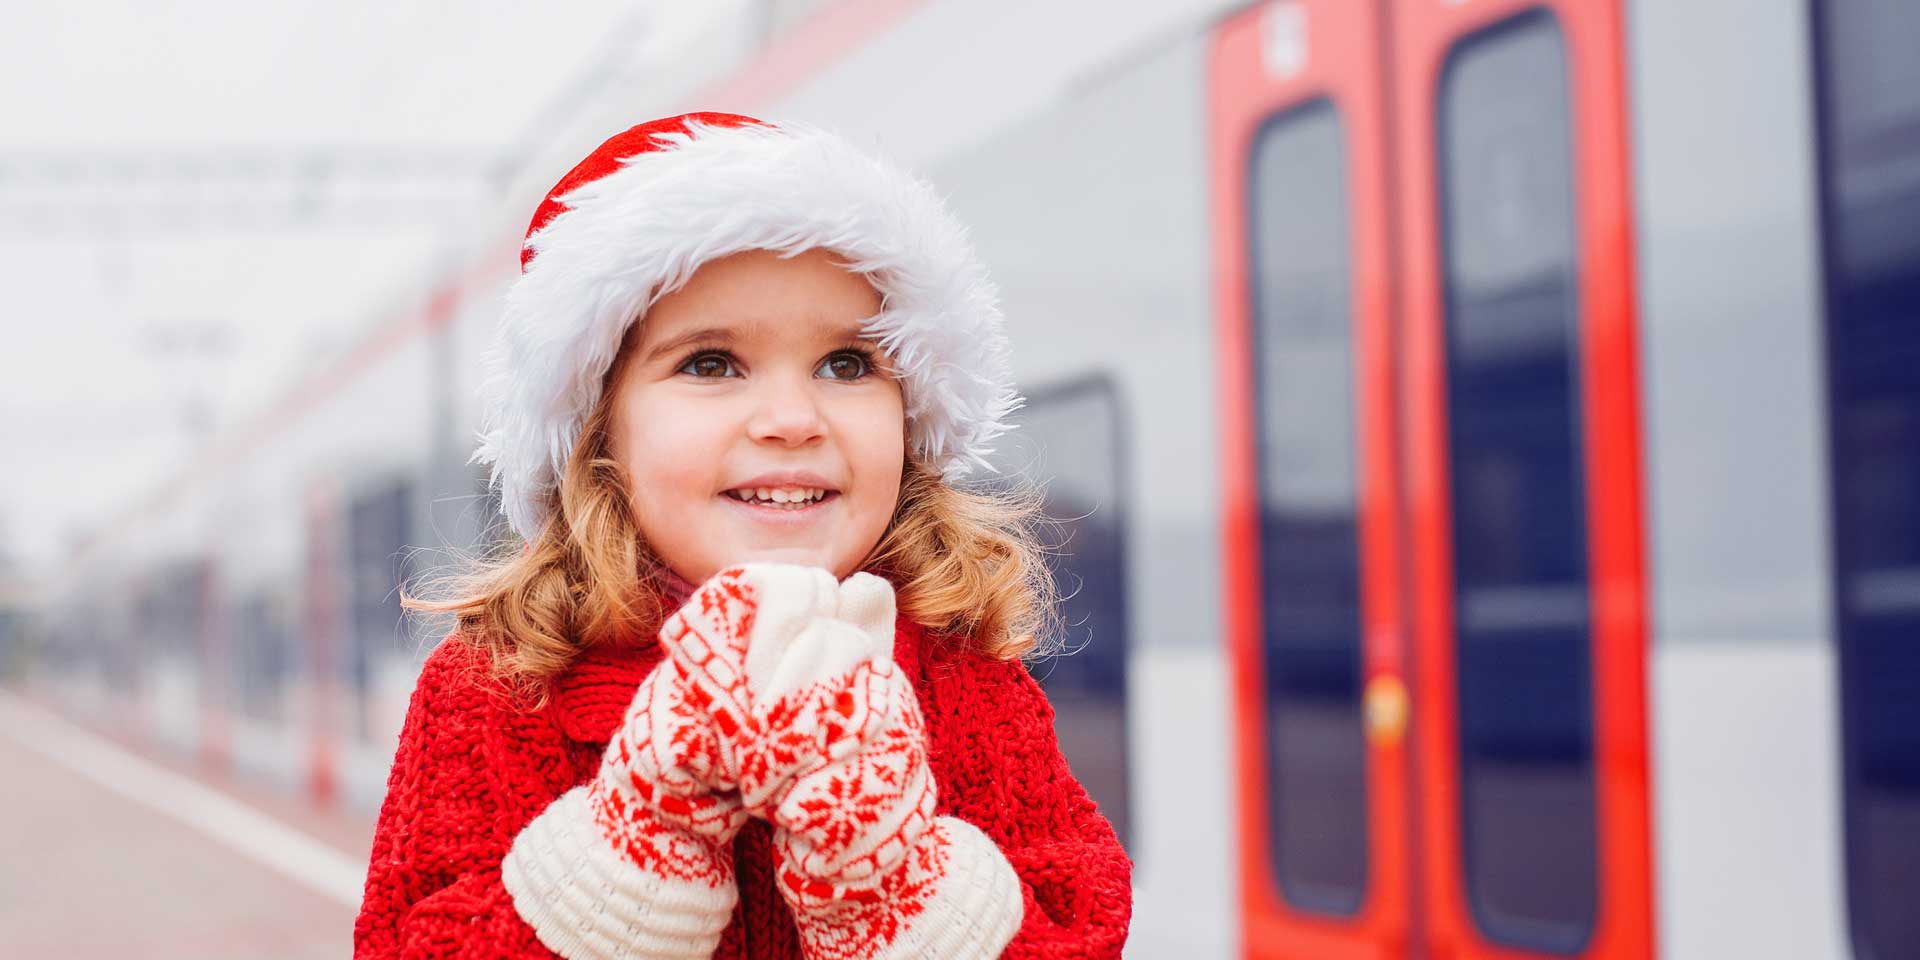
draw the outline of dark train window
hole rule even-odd
[[[203,641],[208,583],[207,563],[197,559],[166,561],[151,575],[142,598],[139,619],[145,625],[143,646],[149,651],[182,663],[197,663],[205,652]]]
[[[1295,909],[1340,915],[1356,913],[1365,898],[1368,860],[1366,750],[1361,713],[1361,622],[1357,508],[1358,476],[1347,190],[1342,125],[1333,104],[1319,101],[1277,115],[1260,129],[1251,154],[1249,239],[1258,449],[1262,650],[1267,731],[1265,756],[1271,864],[1283,896]]]
[[[264,589],[246,598],[238,607],[234,657],[239,677],[239,703],[241,710],[253,718],[270,722],[284,720],[286,686],[295,668],[296,653],[291,625],[283,606],[271,591]]]
[[[1540,11],[1512,19],[1462,41],[1449,58],[1438,93],[1438,130],[1444,243],[1446,356],[1464,867],[1469,902],[1482,933],[1498,942],[1547,952],[1575,952],[1596,924],[1597,878],[1589,578],[1578,362],[1577,261],[1567,67],[1562,31],[1553,17]]]
[[[9,678],[13,672],[23,669],[31,652],[27,635],[28,622],[24,611],[10,606],[5,592],[4,575],[6,571],[4,557],[0,555],[0,678]]]
[[[1036,661],[1031,668],[1054,708],[1056,734],[1069,765],[1126,844],[1131,838],[1130,792],[1128,788],[1127,659],[1128,646],[1126,484],[1123,414],[1116,391],[1107,379],[1088,379],[1032,391],[1007,446],[1010,461],[1031,463],[1027,470],[1046,485],[1045,515],[1057,522],[1053,570],[1062,594],[1063,655]]]
[[[1836,613],[1843,710],[1845,807],[1850,925],[1857,955],[1883,960],[1920,959],[1920,912],[1914,909],[1920,882],[1920,233],[1912,226],[1920,220],[1920,60],[1913,55],[1913,38],[1920,35],[1920,8],[1905,0],[1836,0],[1817,5],[1824,222]]]
[[[409,482],[399,481],[377,487],[353,499],[348,516],[351,620],[346,656],[340,666],[359,707],[354,712],[354,730],[362,738],[370,735],[368,716],[374,658],[411,651],[402,645],[405,634],[398,588],[408,577],[408,562],[405,550],[412,536],[413,487]]]

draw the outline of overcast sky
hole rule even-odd
[[[551,113],[565,111],[567,91],[611,45],[635,44],[658,55],[728,4],[577,0],[562,7],[490,0],[454,3],[65,0],[10,6],[0,52],[0,281],[8,292],[0,367],[0,448],[14,452],[13,469],[0,470],[0,551],[36,567],[60,557],[66,540],[150,489],[191,454],[196,404],[212,412],[212,425],[233,421],[297,377],[315,354],[347,344],[400,292],[414,284],[450,230],[445,210],[490,194],[483,174]],[[289,186],[305,182],[273,164],[318,157],[364,164],[392,156],[446,176],[367,175],[379,214],[302,217]],[[256,165],[251,174],[220,165],[244,157]]]

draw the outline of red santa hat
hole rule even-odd
[[[823,130],[720,113],[691,113],[644,123],[610,138],[558,182],[535,211],[522,251],[522,273],[507,295],[496,343],[486,358],[483,426],[472,462],[489,463],[509,523],[523,538],[532,539],[548,515],[559,477],[626,331],[663,295],[679,288],[702,263],[740,251],[830,249],[878,290],[884,306],[866,328],[901,373],[911,447],[950,479],[987,464],[991,441],[1010,427],[1005,420],[1021,403],[1014,391],[997,292],[960,225],[927,183]]]

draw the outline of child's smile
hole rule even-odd
[[[793,523],[814,521],[822,516],[824,510],[839,494],[838,489],[816,474],[801,471],[761,475],[724,491],[723,496],[742,505],[765,522]]]

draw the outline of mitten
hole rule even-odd
[[[747,818],[737,793],[738,769],[732,744],[748,717],[743,661],[755,608],[753,590],[737,568],[720,572],[694,591],[685,605],[664,623],[659,635],[665,657],[639,686],[622,723],[611,738],[595,778],[561,796],[517,835],[501,874],[518,910],[548,947],[566,958],[707,958],[712,952],[737,903],[730,842]]]
[[[891,585],[872,574],[858,573],[836,588],[826,571],[795,573],[785,569],[761,572],[762,600],[746,660],[751,715],[738,749],[741,796],[749,811],[774,823],[778,885],[793,914],[808,957],[965,958],[998,956],[1020,925],[1024,904],[1018,878],[997,846],[981,830],[957,818],[936,815],[937,791],[928,765],[926,733],[914,689],[892,658],[895,606]]]

